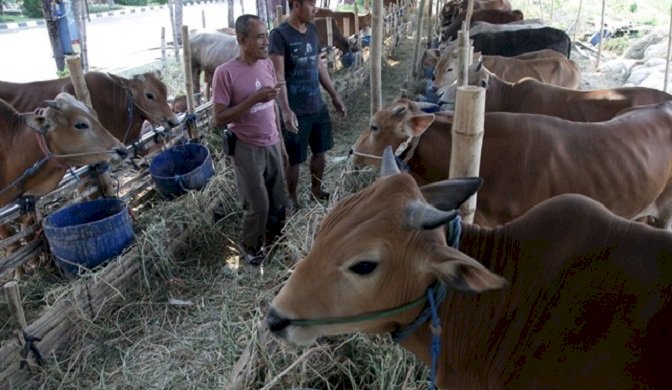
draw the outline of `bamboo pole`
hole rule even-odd
[[[167,65],[166,42],[165,31],[165,26],[161,26],[161,56],[162,72],[165,76],[166,73]]]
[[[663,90],[665,92],[667,92],[668,81],[669,69],[671,59],[672,39],[672,5],[671,7],[671,11],[668,35],[667,58],[665,70],[665,76]]]
[[[275,21],[274,25],[275,27],[279,26],[282,22],[283,20],[283,10],[282,5],[276,5],[275,13]]]
[[[327,65],[329,70],[333,70],[334,64],[333,36],[332,20],[331,16],[326,18],[327,42]]]
[[[371,115],[382,108],[382,80],[381,76],[382,60],[382,46],[384,38],[383,33],[383,6],[382,1],[374,1],[372,5],[372,31],[370,47],[370,55],[369,59],[371,63],[370,73]]]
[[[202,28],[205,29],[206,27],[206,21],[205,10],[202,10],[201,15],[202,13]]]
[[[482,144],[484,129],[485,89],[481,87],[469,86],[459,86],[457,90],[455,109],[452,128],[452,147],[449,174],[449,178],[479,176]],[[460,206],[464,222],[473,223],[477,200],[475,194]]]
[[[578,9],[577,16],[574,29],[572,41],[576,41],[576,35],[580,28],[581,17],[581,13],[583,0],[580,0]]]
[[[67,55],[65,58],[70,73],[70,77],[74,87],[77,99],[85,103],[89,108],[93,109],[90,93],[87,86],[84,75],[80,55]]]
[[[432,35],[433,22],[432,19],[433,9],[434,3],[433,5],[433,0],[429,0],[428,7],[427,29],[427,38],[426,47],[429,48],[431,47]]]
[[[595,67],[595,69],[598,69],[599,67],[601,56],[602,47],[604,38],[604,19],[606,0],[602,0],[602,6],[600,23],[599,28],[599,35],[600,39],[598,45],[598,50],[596,62]]]
[[[182,25],[183,49],[183,54],[185,78],[185,87],[187,103],[187,110],[188,114],[193,114],[195,106],[193,92],[193,79],[191,69],[191,51],[189,37],[188,25]],[[191,139],[198,139],[198,129],[193,122],[188,122],[188,134]],[[209,96],[209,92],[205,91],[207,96]],[[209,87],[205,86],[206,90]]]
[[[421,0],[417,12],[417,22],[413,54],[412,71],[412,76],[415,80],[418,76],[419,64],[418,64],[420,45],[422,30],[423,16],[425,4],[425,0]]]
[[[169,9],[170,19],[173,36],[173,46],[175,59],[179,64],[179,51],[178,36],[175,19],[174,13],[175,1],[177,0],[169,0]]]
[[[19,289],[18,282],[14,281],[11,281],[4,284],[4,289],[9,308],[10,314],[18,328],[21,330],[27,327],[27,323],[25,317],[24,311],[21,302],[21,298]]]
[[[361,36],[359,22],[359,16],[357,3],[356,0],[353,4],[354,22],[354,27],[355,33],[357,37],[357,47],[361,47]]]

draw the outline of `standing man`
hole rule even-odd
[[[239,56],[217,67],[213,77],[214,122],[219,126],[227,125],[237,139],[233,153],[233,164],[237,186],[244,210],[240,238],[241,258],[251,265],[260,265],[264,258],[263,245],[269,245],[279,235],[284,224],[287,200],[283,171],[282,144],[279,131],[279,122],[274,102],[280,90],[272,62],[268,58],[268,33],[264,23],[256,15],[241,15],[234,24],[240,49]]]
[[[287,185],[289,193],[290,206],[295,210],[298,206],[297,191],[300,164],[307,160],[307,149],[309,145],[312,153],[310,164],[312,196],[319,200],[328,199],[329,194],[322,189],[322,181],[326,160],[325,153],[333,147],[330,113],[321,96],[320,83],[331,97],[333,105],[344,118],[347,112],[342,100],[334,88],[325,65],[320,60],[320,50],[319,39],[316,28],[312,23],[316,11],[315,0],[290,0],[290,14],[287,20],[271,31],[270,40],[270,56],[280,81],[286,81],[285,87],[281,89],[278,100],[283,124],[282,132],[289,160],[289,166],[287,170]]]

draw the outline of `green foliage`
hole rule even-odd
[[[168,3],[168,0],[150,0],[149,3],[152,4],[156,4],[163,5]]]
[[[89,13],[93,14],[105,12],[122,9],[123,8],[121,5],[117,5],[117,4],[111,6],[107,4],[89,4],[88,7]]]
[[[22,9],[23,13],[26,17],[33,18],[43,18],[42,5],[42,0],[24,0],[22,5]]]
[[[634,2],[630,4],[629,9],[631,13],[636,13],[638,9],[638,6],[636,2]]]
[[[622,55],[627,48],[631,39],[626,36],[614,38],[606,39],[603,44],[604,49],[617,54]]]
[[[57,76],[57,78],[69,78],[70,76],[69,68],[67,67],[65,67],[62,71],[58,71],[56,72]]]

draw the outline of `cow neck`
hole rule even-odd
[[[496,76],[496,74],[492,73],[489,80],[486,95],[486,112],[503,111],[509,111],[510,109],[512,91],[514,87],[514,84],[505,81]]]

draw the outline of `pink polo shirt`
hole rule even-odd
[[[270,59],[261,59],[250,65],[236,58],[217,67],[213,77],[213,101],[226,107],[234,106],[240,103],[263,86],[275,87],[277,81],[274,68]],[[276,125],[275,100],[263,103],[258,103],[240,118],[238,122],[229,123],[228,128],[233,131],[242,142],[258,146],[270,146],[276,144],[279,140],[279,133]]]

